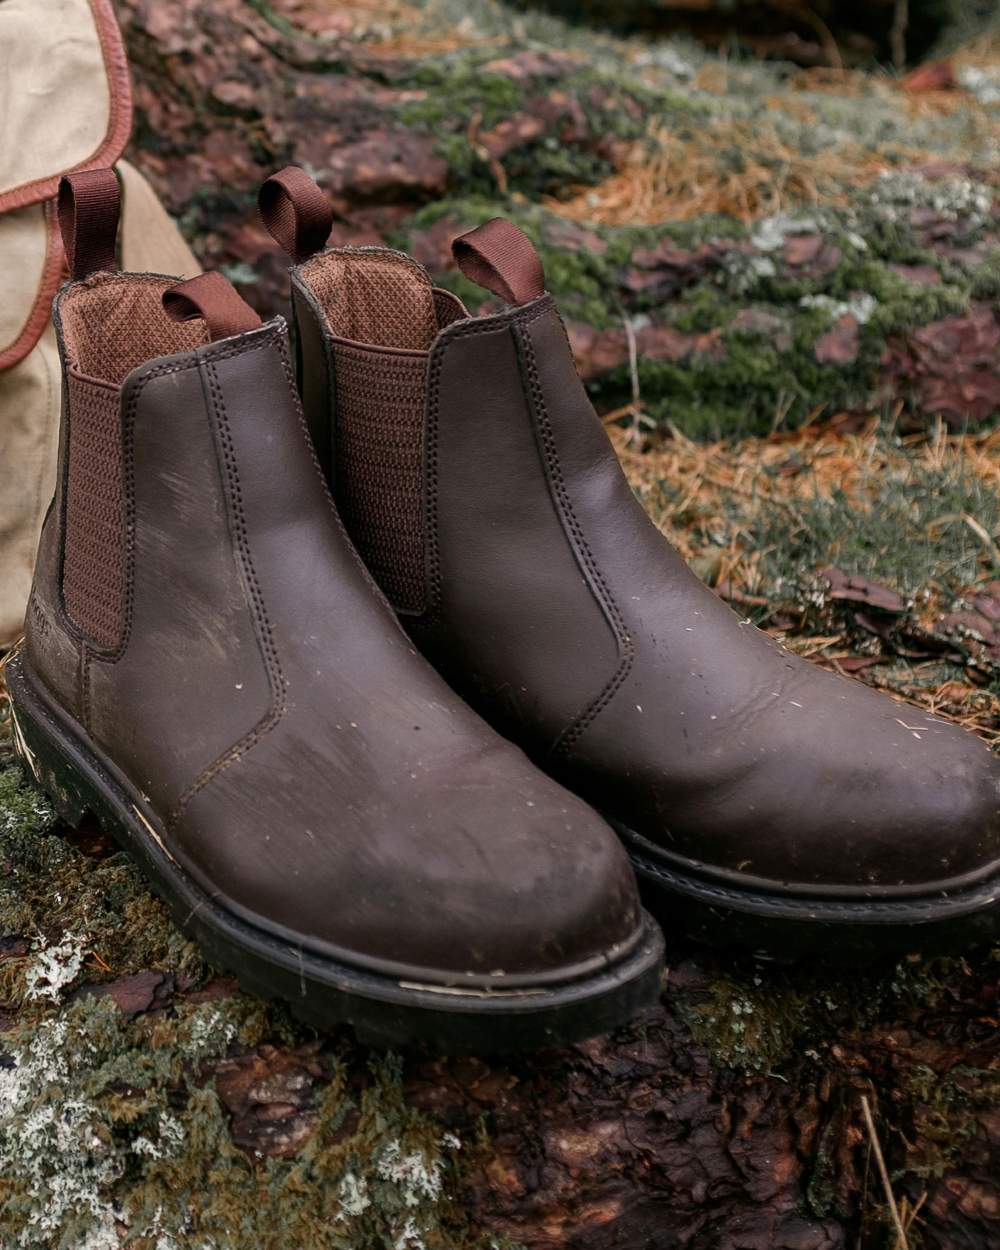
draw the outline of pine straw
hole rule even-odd
[[[375,56],[412,59],[445,54],[467,47],[488,45],[498,40],[477,37],[471,24],[460,23],[445,28],[422,8],[404,0],[286,0],[285,11],[291,19],[308,17],[307,27],[322,30],[328,17],[331,30],[346,34]]]
[[[627,147],[616,172],[597,186],[572,188],[568,199],[547,198],[546,205],[555,212],[573,220],[613,226],[661,224],[666,221],[688,221],[704,215],[725,214],[745,222],[817,202],[833,206],[847,204],[851,190],[870,182],[899,163],[927,163],[935,158],[924,149],[894,147],[891,152],[877,152],[851,139],[818,153],[806,154],[791,140],[782,136],[774,123],[758,119],[722,117],[697,123],[681,134],[654,120],[645,139]],[[787,112],[801,107],[801,101],[780,101],[780,107]]]
[[[840,432],[835,423],[809,426],[764,437],[731,442],[703,443],[686,438],[678,432],[653,450],[635,450],[630,432],[616,424],[620,412],[605,417],[611,437],[633,481],[643,488],[664,480],[690,482],[704,505],[706,492],[729,492],[794,508],[794,499],[817,493],[829,499],[837,489],[854,496],[864,482],[890,471],[925,467],[940,472],[950,468],[981,478],[991,489],[1000,490],[1000,429],[978,434],[952,435],[940,421],[930,437],[917,433],[894,443],[880,434],[879,418],[872,418],[861,431]]]
[[[761,555],[746,524],[759,508],[783,509],[795,521],[798,501],[844,493],[858,510],[870,510],[865,487],[888,474],[929,472],[962,474],[978,478],[987,490],[1000,492],[1000,431],[955,437],[941,424],[930,438],[917,436],[894,443],[881,435],[875,418],[860,432],[839,432],[828,424],[736,443],[697,443],[678,434],[651,450],[636,450],[633,431],[617,426],[612,413],[607,428],[630,479],[655,521],[688,562],[714,586],[723,587],[738,609],[765,606],[780,617],[785,606],[802,625],[766,627],[795,652],[838,671],[841,661],[858,657],[857,646],[842,632],[809,633],[806,616],[772,596],[760,569]],[[1000,742],[1000,697],[954,668],[941,681],[939,662],[915,663],[890,673],[892,654],[856,675],[892,695],[973,730],[992,742]],[[934,588],[919,608],[920,623],[930,628],[944,604]],[[982,582],[997,575],[984,553]],[[703,567],[710,551],[712,569]],[[704,535],[713,535],[709,549]],[[685,484],[678,498],[677,483]]]

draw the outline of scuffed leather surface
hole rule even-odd
[[[640,935],[640,915],[632,869],[614,833],[591,808],[547,777],[475,715],[417,652],[351,547],[327,493],[295,395],[282,322],[143,366],[129,376],[123,394],[129,547],[125,639],[116,652],[84,652],[86,705],[76,699],[76,639],[29,633],[29,661],[75,718],[89,728],[92,742],[147,797],[166,826],[170,852],[217,901],[275,936],[386,974],[500,988],[583,975],[622,955]],[[58,520],[46,528],[48,545],[39,576],[43,593],[57,593],[59,536]]]
[[[747,878],[872,894],[928,890],[934,882],[987,872],[1000,852],[1000,766],[981,741],[961,729],[802,661],[734,614],[688,570],[636,501],[577,375],[562,325],[554,309],[530,319],[507,314],[522,342],[520,370],[502,345],[490,365],[472,336],[449,347],[453,384],[442,392],[440,468],[442,621],[414,633],[485,714],[534,751],[558,738],[545,766],[599,809],[658,844],[667,855]],[[515,444],[535,372],[536,467]],[[503,485],[493,508],[462,475],[465,456]],[[540,476],[544,462],[548,481],[564,484],[559,527],[546,511],[559,496]],[[610,627],[619,635],[617,662],[594,648],[607,647]],[[471,545],[474,588],[451,588],[469,576],[462,559]],[[566,560],[569,541],[578,559]]]
[[[239,356],[203,366],[228,416],[249,554],[280,676],[283,708],[254,744],[190,798],[174,834],[185,851],[237,906],[287,923],[318,946],[455,974],[537,974],[597,956],[632,936],[638,917],[631,872],[611,832],[592,811],[543,775],[459,701],[416,651],[367,577],[337,520],[292,402],[290,374],[278,342],[251,360]]]
[[[206,416],[199,357],[189,353],[133,373],[121,397],[125,434],[127,520],[133,539],[129,556],[126,637],[119,652],[88,659],[87,723],[92,735],[161,811],[169,812],[201,772],[268,713],[272,697],[243,586],[229,540],[229,523],[212,428]],[[151,730],[164,725],[163,735]]]

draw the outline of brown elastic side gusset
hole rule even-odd
[[[427,353],[395,353],[336,341],[332,344],[336,398],[334,462],[336,475],[335,495],[341,516],[364,561],[398,611],[421,612],[425,606],[423,491],[423,443]]]
[[[193,349],[207,340],[203,323],[174,323],[163,310],[160,297],[174,279],[103,273],[68,287],[60,300],[59,313],[66,353],[67,469],[63,593],[66,610],[79,628],[102,648],[114,648],[121,640],[124,623],[125,575],[125,519],[121,383],[133,368],[153,358]]]
[[[124,594],[124,533],[123,460],[120,415],[120,391],[68,370],[67,375],[69,421],[65,548],[63,590],[66,609],[79,628],[104,648],[117,646],[122,634]]]
[[[435,292],[422,268],[404,256],[382,250],[346,248],[321,252],[299,267],[299,272],[322,308],[332,340],[334,387],[334,495],[345,526],[367,565],[397,611],[419,613],[426,607],[423,490],[423,451],[428,351],[440,327],[466,314],[461,302],[446,292]]]
[[[461,300],[451,292],[440,288],[432,288],[437,329],[439,330],[457,320],[466,318],[470,315]]]

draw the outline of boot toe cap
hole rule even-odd
[[[369,965],[398,976],[463,984],[513,985],[573,978],[620,958],[640,938],[641,914],[632,868],[614,833],[593,810],[533,769],[522,756],[504,743],[502,768],[489,756],[464,763],[446,783],[439,777],[383,788],[365,803],[346,807],[319,800],[300,813],[267,785],[242,788],[221,781],[194,799],[180,834],[198,870],[235,911],[256,923],[337,958]]]
[[[854,717],[831,716],[814,734],[780,740],[767,754],[767,764],[745,787],[755,819],[748,821],[746,806],[734,826],[745,836],[730,841],[729,853],[754,858],[757,869],[778,880],[858,890],[862,893],[946,889],[1000,872],[1000,762],[978,738],[955,725],[859,688]]]

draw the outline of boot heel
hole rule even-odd
[[[14,750],[33,782],[47,795],[61,823],[72,829],[78,829],[92,809],[88,790],[75,776],[62,752],[26,709],[10,697],[10,708]]]

